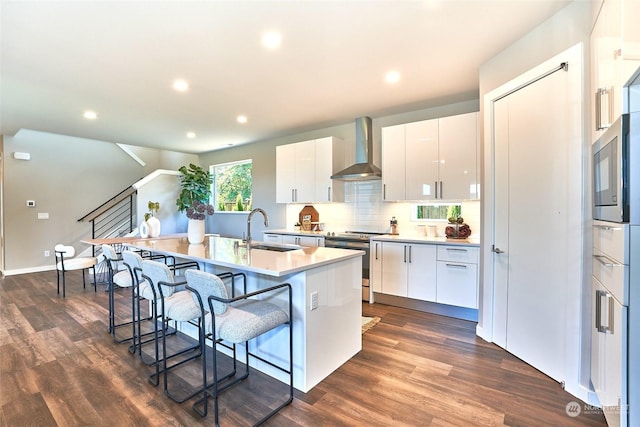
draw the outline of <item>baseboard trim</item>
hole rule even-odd
[[[56,269],[55,265],[51,265],[47,266],[34,267],[19,269],[3,270],[2,273],[5,276],[9,276],[23,274],[33,273],[47,271],[55,270]]]
[[[374,301],[378,303],[390,305],[435,314],[477,322],[478,320],[478,309],[473,309],[453,306],[431,302],[378,293],[374,293]]]

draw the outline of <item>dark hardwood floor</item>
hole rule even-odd
[[[294,401],[266,424],[273,426],[501,426],[606,426],[601,412],[589,409],[561,389],[560,385],[503,350],[476,337],[474,323],[384,305],[364,303],[363,315],[381,317],[381,321],[363,336],[363,350],[308,393],[297,392]],[[213,424],[212,412],[203,420],[192,410],[190,401],[180,405],[164,396],[162,386],[154,387],[146,380],[151,370],[128,351],[128,344],[115,344],[106,330],[108,295],[101,287],[96,294],[89,287],[83,291],[79,274],[69,274],[66,299],[56,296],[55,272],[44,272],[0,278],[0,426],[185,426]],[[221,400],[221,425],[249,425],[257,419],[261,411],[284,391],[281,384],[256,372],[244,383],[223,394]],[[172,373],[170,383],[183,391],[198,378],[198,363],[190,363]],[[575,401],[583,411],[576,417],[567,416],[566,406]],[[128,292],[121,290],[116,293],[117,304],[123,309],[128,302]],[[173,345],[181,338],[173,337]]]

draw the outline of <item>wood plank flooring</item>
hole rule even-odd
[[[273,426],[606,426],[602,412],[589,409],[561,389],[560,385],[503,350],[476,337],[474,323],[384,305],[363,303],[363,315],[381,317],[381,321],[363,336],[363,350],[308,393],[296,392],[294,402],[266,423]],[[69,274],[66,299],[56,296],[55,272],[44,272],[0,278],[0,426],[192,426],[213,424],[211,402],[209,417],[202,419],[191,409],[191,400],[181,405],[173,402],[163,394],[162,386],[154,387],[146,380],[151,370],[128,352],[128,344],[115,344],[107,332],[108,296],[100,286],[97,293],[88,287],[83,292],[80,275]],[[251,425],[283,390],[283,385],[256,372],[247,381],[221,396],[221,425]],[[180,392],[197,382],[199,363],[194,362],[171,372],[170,385]],[[122,289],[115,294],[119,309],[127,309],[130,293]],[[565,407],[577,401],[582,411],[577,417],[568,417]],[[172,337],[174,346],[181,337]]]

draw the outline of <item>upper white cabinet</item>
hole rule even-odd
[[[330,178],[333,172],[342,168],[343,151],[342,140],[332,137],[328,137],[319,139],[284,145],[276,146],[276,203],[310,203],[319,202],[342,201],[344,184],[340,181],[335,181]]]
[[[388,201],[397,200],[455,200],[479,198],[477,172],[477,145],[478,133],[477,112],[387,127],[382,128],[383,199]]]
[[[636,0],[605,0],[600,9],[591,37],[591,86],[593,99],[592,118],[592,142],[623,113],[623,87],[634,71],[640,67],[640,27],[636,22],[640,14],[640,2]]]

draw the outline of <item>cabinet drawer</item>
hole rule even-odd
[[[629,266],[620,263],[612,259],[600,251],[594,249],[592,269],[593,267],[593,276],[609,290],[619,302],[624,305],[628,305]]]
[[[628,253],[626,249],[629,244],[629,225],[625,224],[613,223],[601,221],[594,221],[593,230],[593,243],[594,251],[600,251],[609,257],[623,264],[629,264]]]
[[[468,263],[477,264],[479,256],[479,248],[457,245],[438,245],[437,258],[438,261],[448,261],[462,263]]]
[[[477,309],[478,305],[477,265],[452,262],[437,261],[437,279],[436,302],[456,306]]]

